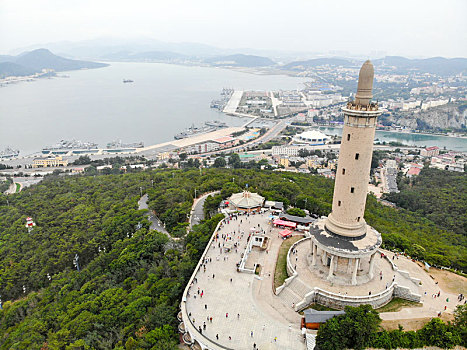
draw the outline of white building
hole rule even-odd
[[[329,142],[330,138],[325,134],[317,130],[309,130],[297,135],[293,138],[294,143],[312,145],[323,145]]]
[[[273,146],[272,149],[272,156],[284,155],[291,156],[298,156],[299,152],[299,150],[303,148],[304,147],[294,146]]]

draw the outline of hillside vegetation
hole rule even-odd
[[[411,179],[401,179],[399,182],[400,192],[388,194],[387,199],[404,208],[423,216],[437,224],[442,228],[445,228],[460,235],[467,235],[467,173],[462,173],[452,172],[429,168],[423,168],[420,175]]]
[[[2,56],[0,60],[0,78],[11,76],[23,76],[41,72],[44,69],[52,69],[55,71],[61,71],[74,70],[86,68],[98,68],[108,66],[108,64],[102,63],[68,59],[54,54],[46,49],[37,49],[32,51],[23,53],[16,56]]]
[[[282,201],[286,204],[304,208],[320,215],[327,215],[331,208],[333,182],[323,177],[310,175],[251,170],[207,169],[200,176],[199,169],[187,170],[160,170],[114,175],[48,177],[41,183],[9,196],[9,207],[4,196],[0,196],[0,292],[3,308],[0,312],[0,349],[83,348],[109,349],[114,348],[175,349],[178,342],[176,314],[182,293],[215,226],[221,217],[214,209],[221,199],[248,186],[251,191],[257,191],[268,199]],[[404,209],[398,210],[382,206],[371,196],[368,201],[366,216],[368,222],[381,232],[386,246],[405,250],[413,255],[424,253],[427,261],[440,264],[449,264],[466,270],[466,237],[442,229],[430,220]],[[221,195],[210,200],[208,204],[210,219],[195,227],[191,233],[177,242],[158,232],[148,230],[148,222],[137,206],[141,191],[149,194],[149,205],[165,223],[171,234],[182,237],[196,188],[198,194],[221,189]],[[26,216],[32,216],[37,225],[29,235],[24,227]],[[73,266],[73,259],[78,253],[80,272]]]

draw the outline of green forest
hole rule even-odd
[[[393,193],[386,195],[387,200],[394,202],[398,206],[424,216],[440,226],[460,235],[467,235],[467,210],[466,206],[467,200],[467,174],[447,171],[425,167],[421,171],[419,176],[410,179],[400,176],[398,180],[398,185],[400,189],[400,193]]]
[[[386,331],[380,327],[381,319],[377,311],[373,310],[370,305],[362,305],[358,307],[347,306],[344,314],[332,318],[319,328],[316,343],[316,350],[343,350],[348,349],[361,350],[369,348],[380,349],[406,349],[423,348],[427,346],[435,346],[444,349],[450,349],[457,345],[467,346],[467,305],[459,305],[454,312],[454,321],[446,324],[440,318],[433,318],[418,331],[404,331],[400,324],[398,330]]]
[[[221,215],[216,215],[216,208],[222,199],[245,188],[258,192],[269,200],[283,201],[286,205],[308,210],[319,215],[327,215],[331,208],[334,181],[318,176],[247,169],[213,169],[176,170],[162,169],[123,174],[64,176],[48,176],[40,183],[8,197],[0,195],[0,295],[3,305],[0,315],[0,349],[137,349],[175,349],[178,342],[176,315],[183,290]],[[366,220],[382,233],[384,245],[389,248],[403,250],[428,262],[467,270],[467,244],[465,236],[443,228],[422,214],[405,209],[395,209],[379,204],[374,197],[368,197]],[[210,198],[204,208],[209,217],[185,236],[189,212],[195,195],[220,189],[220,195]],[[149,194],[149,206],[165,224],[171,235],[183,239],[175,240],[159,232],[150,231],[144,210],[138,210],[137,203],[142,193]],[[25,227],[25,218],[32,216],[37,225],[30,234]],[[77,254],[79,271],[72,262]]]

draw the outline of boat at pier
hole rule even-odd
[[[211,101],[210,108],[214,108],[219,110],[222,111],[227,104],[231,97],[234,91],[234,89],[227,88],[223,88],[220,95],[221,99],[216,99]]]
[[[224,122],[219,121],[215,120],[213,121],[209,121],[205,122],[206,127],[207,126],[210,126],[218,128],[222,128],[227,127],[227,124]]]
[[[204,123],[205,124],[201,127],[195,127],[194,124],[190,127],[183,131],[175,135],[174,134],[174,139],[177,139],[176,140],[194,136],[205,133],[214,131],[221,128],[227,127],[227,124],[223,122],[219,121],[209,121]]]
[[[0,159],[7,159],[14,158],[18,156],[20,152],[7,146],[3,151],[0,151]]]
[[[126,144],[121,142],[123,141],[119,140],[115,140],[107,144],[106,148],[109,149],[113,149],[132,148],[143,148],[145,143],[141,142],[130,143]]]
[[[43,154],[66,154],[71,151],[75,154],[84,153],[92,153],[98,151],[98,144],[91,142],[83,142],[79,140],[76,140],[61,140],[56,144],[43,148],[42,151]]]

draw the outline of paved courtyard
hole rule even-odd
[[[360,285],[340,284],[328,282],[326,278],[328,271],[323,272],[315,268],[311,270],[311,254],[310,241],[307,240],[297,246],[297,254],[292,257],[292,262],[296,264],[298,274],[301,280],[311,288],[316,287],[335,293],[356,296],[366,296],[371,292],[373,295],[383,291],[392,284],[394,278],[398,284],[410,287],[416,293],[420,294],[419,286],[401,275],[393,271],[391,264],[379,255],[375,258],[374,273],[374,278],[368,282]],[[368,265],[367,260],[363,263]],[[293,259],[297,259],[296,263]]]
[[[363,296],[368,295],[370,291],[374,294],[381,292],[392,283],[393,277],[397,284],[410,288],[412,292],[416,293],[422,296],[421,301],[423,303],[422,307],[410,308],[405,308],[397,312],[391,312],[381,313],[380,316],[384,320],[410,319],[415,318],[436,317],[439,312],[443,313],[447,312],[451,314],[459,303],[457,299],[458,294],[450,293],[441,289],[436,282],[420,265],[408,258],[402,255],[396,255],[391,251],[381,250],[400,270],[408,272],[410,276],[421,280],[421,285],[412,281],[397,271],[393,271],[389,262],[379,256],[375,260],[375,276],[370,282],[357,286],[332,284],[322,277],[327,275],[320,274],[316,269],[310,269],[310,264],[311,258],[310,254],[309,241],[307,240],[297,246],[297,254],[292,256],[292,261],[297,258],[296,265],[299,279],[310,289],[316,287],[339,294],[344,294],[358,296]],[[467,293],[467,282],[466,284],[466,290],[459,292]],[[440,293],[439,298],[436,293]]]
[[[300,316],[289,307],[284,306],[278,297],[273,294],[272,287],[275,262],[282,239],[277,238],[278,229],[271,229],[268,225],[268,214],[257,215],[241,216],[225,224],[219,231],[219,239],[213,241],[207,254],[206,271],[202,266],[196,275],[197,280],[190,289],[190,295],[187,299],[187,311],[196,328],[201,327],[203,336],[228,348],[235,349],[253,349],[254,343],[258,349],[305,349],[305,345],[300,328]],[[258,228],[258,223],[266,232],[267,236],[271,238],[267,252],[254,251],[252,255],[262,266],[261,277],[251,274],[237,272],[236,265],[240,260],[246,246],[248,236],[252,227]],[[230,239],[233,243],[237,243],[238,247],[227,253],[223,252],[222,245]]]
[[[422,285],[416,284],[402,274],[393,271],[389,262],[379,256],[376,258],[374,279],[368,283],[357,286],[344,286],[321,279],[318,271],[310,269],[310,241],[306,240],[297,245],[297,253],[291,256],[299,276],[278,295],[273,292],[274,270],[279,249],[283,241],[278,235],[279,229],[273,228],[269,223],[269,213],[245,216],[244,214],[224,223],[218,231],[218,237],[213,240],[206,254],[206,262],[198,270],[186,301],[186,311],[196,329],[212,344],[220,344],[219,349],[253,349],[254,344],[259,349],[306,349],[305,343],[300,329],[301,316],[292,309],[312,288],[316,287],[337,293],[359,296],[368,295],[370,291],[374,294],[382,291],[395,280],[398,284],[409,287],[413,292],[422,295],[423,307],[405,308],[400,311],[379,314],[383,320],[391,320],[434,317],[440,312],[452,312],[458,303],[456,294],[446,292],[441,290],[434,279],[417,264],[403,256],[393,258],[394,252],[383,251],[399,269],[409,272],[411,277],[420,278]],[[260,276],[237,272],[237,265],[240,261],[247,245],[247,240],[252,228],[264,230],[269,239],[267,250],[253,249],[248,258],[246,267],[252,268],[256,262],[262,266]],[[224,252],[223,245],[233,246],[231,252]],[[441,297],[433,297],[439,291]]]

